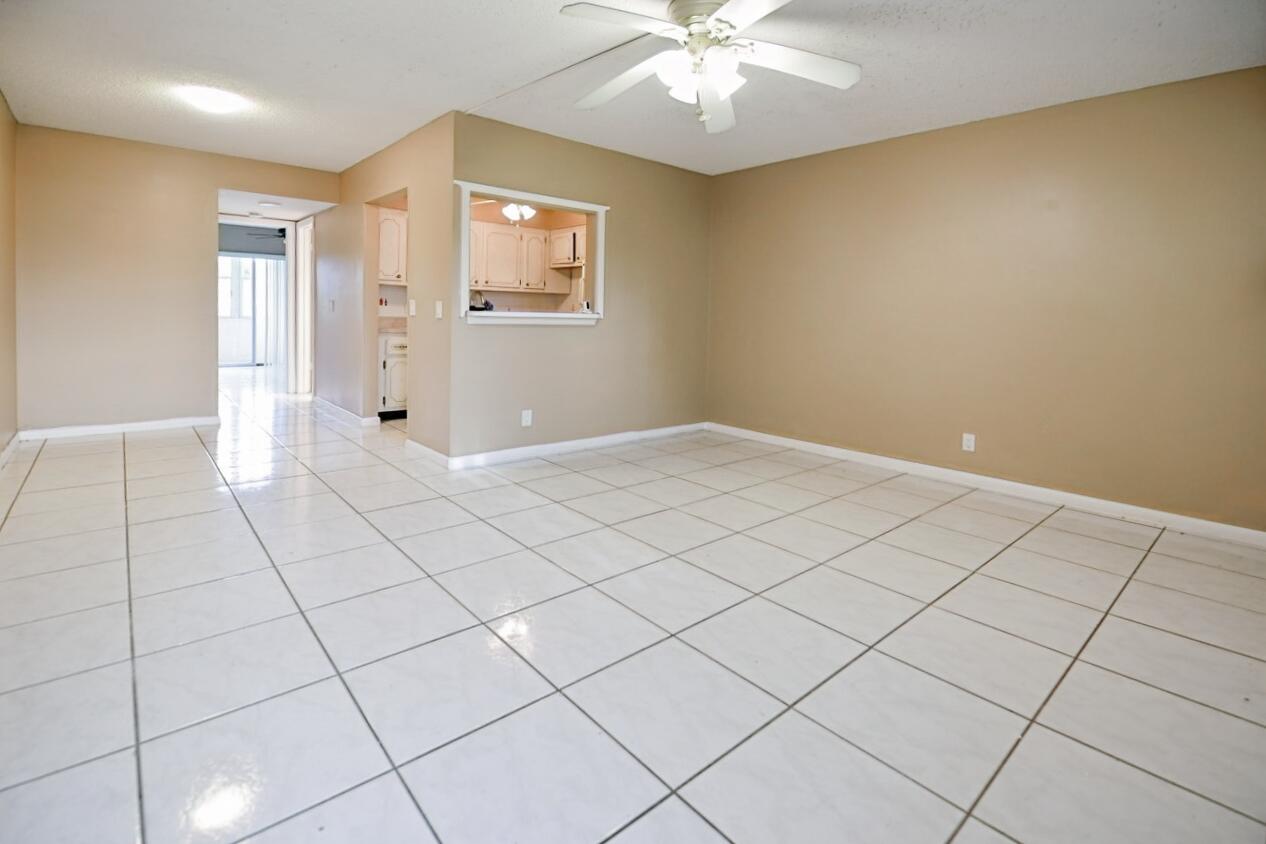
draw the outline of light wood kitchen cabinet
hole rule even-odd
[[[406,282],[407,250],[407,212],[386,208],[378,208],[378,277],[379,281],[402,283]]]
[[[512,226],[496,224],[487,224],[484,237],[484,287],[506,289],[513,289],[521,287],[521,262],[520,258],[521,240],[519,229]]]
[[[561,229],[551,230],[549,236],[550,267],[555,268],[575,267],[584,263],[586,248],[587,226],[576,226]]]
[[[470,227],[469,282],[471,289],[518,290],[545,292],[547,288],[548,233],[542,230],[472,220]]]
[[[521,229],[521,243],[520,254],[522,263],[521,276],[522,286],[526,289],[543,290],[546,286],[546,257],[548,236],[546,231],[537,229]]]
[[[480,288],[484,286],[485,270],[485,241],[487,224],[476,221],[471,223],[469,252],[470,288]]]

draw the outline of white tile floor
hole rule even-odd
[[[350,429],[305,403],[271,395],[242,370],[227,373],[219,427],[28,443],[0,473],[5,517],[0,537],[0,842],[478,842],[1105,841],[1266,841],[1266,552],[704,432],[477,471],[451,472],[405,448],[401,424]]]

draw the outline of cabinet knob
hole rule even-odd
[[[401,274],[398,273],[394,276],[397,278],[401,278]]]

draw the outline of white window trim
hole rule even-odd
[[[460,191],[459,233],[460,279],[457,313],[470,325],[518,325],[593,326],[604,316],[605,215],[609,206],[464,181],[454,180]],[[508,312],[473,312],[469,311],[470,291],[470,199],[472,193],[491,196],[531,204],[536,204],[594,215],[596,227],[596,255],[585,266],[592,274],[592,313]]]

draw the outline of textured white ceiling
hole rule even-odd
[[[21,122],[341,171],[447,111],[471,109],[492,97],[629,38],[620,31],[596,31],[586,23],[557,14],[559,3],[529,0],[0,0],[0,87]],[[228,117],[197,112],[170,95],[170,87],[181,83],[222,87],[255,101],[256,109]]]
[[[1063,102],[1266,63],[1266,0],[795,0],[748,32],[755,37],[847,58],[863,65],[863,81],[845,93],[756,68],[744,68],[750,82],[736,94],[737,129],[711,137],[652,79],[598,111],[578,112],[570,106],[581,94],[667,43],[647,37],[572,68],[574,62],[624,43],[634,32],[558,15],[563,0],[297,0],[190,2],[163,0],[0,0],[0,85],[19,121],[336,170],[344,168],[449,110],[462,110],[704,172],[718,173],[816,152]],[[194,112],[167,93],[176,83],[213,85],[239,92],[259,104],[251,113],[222,118]],[[610,5],[663,17],[665,0],[601,0]]]

